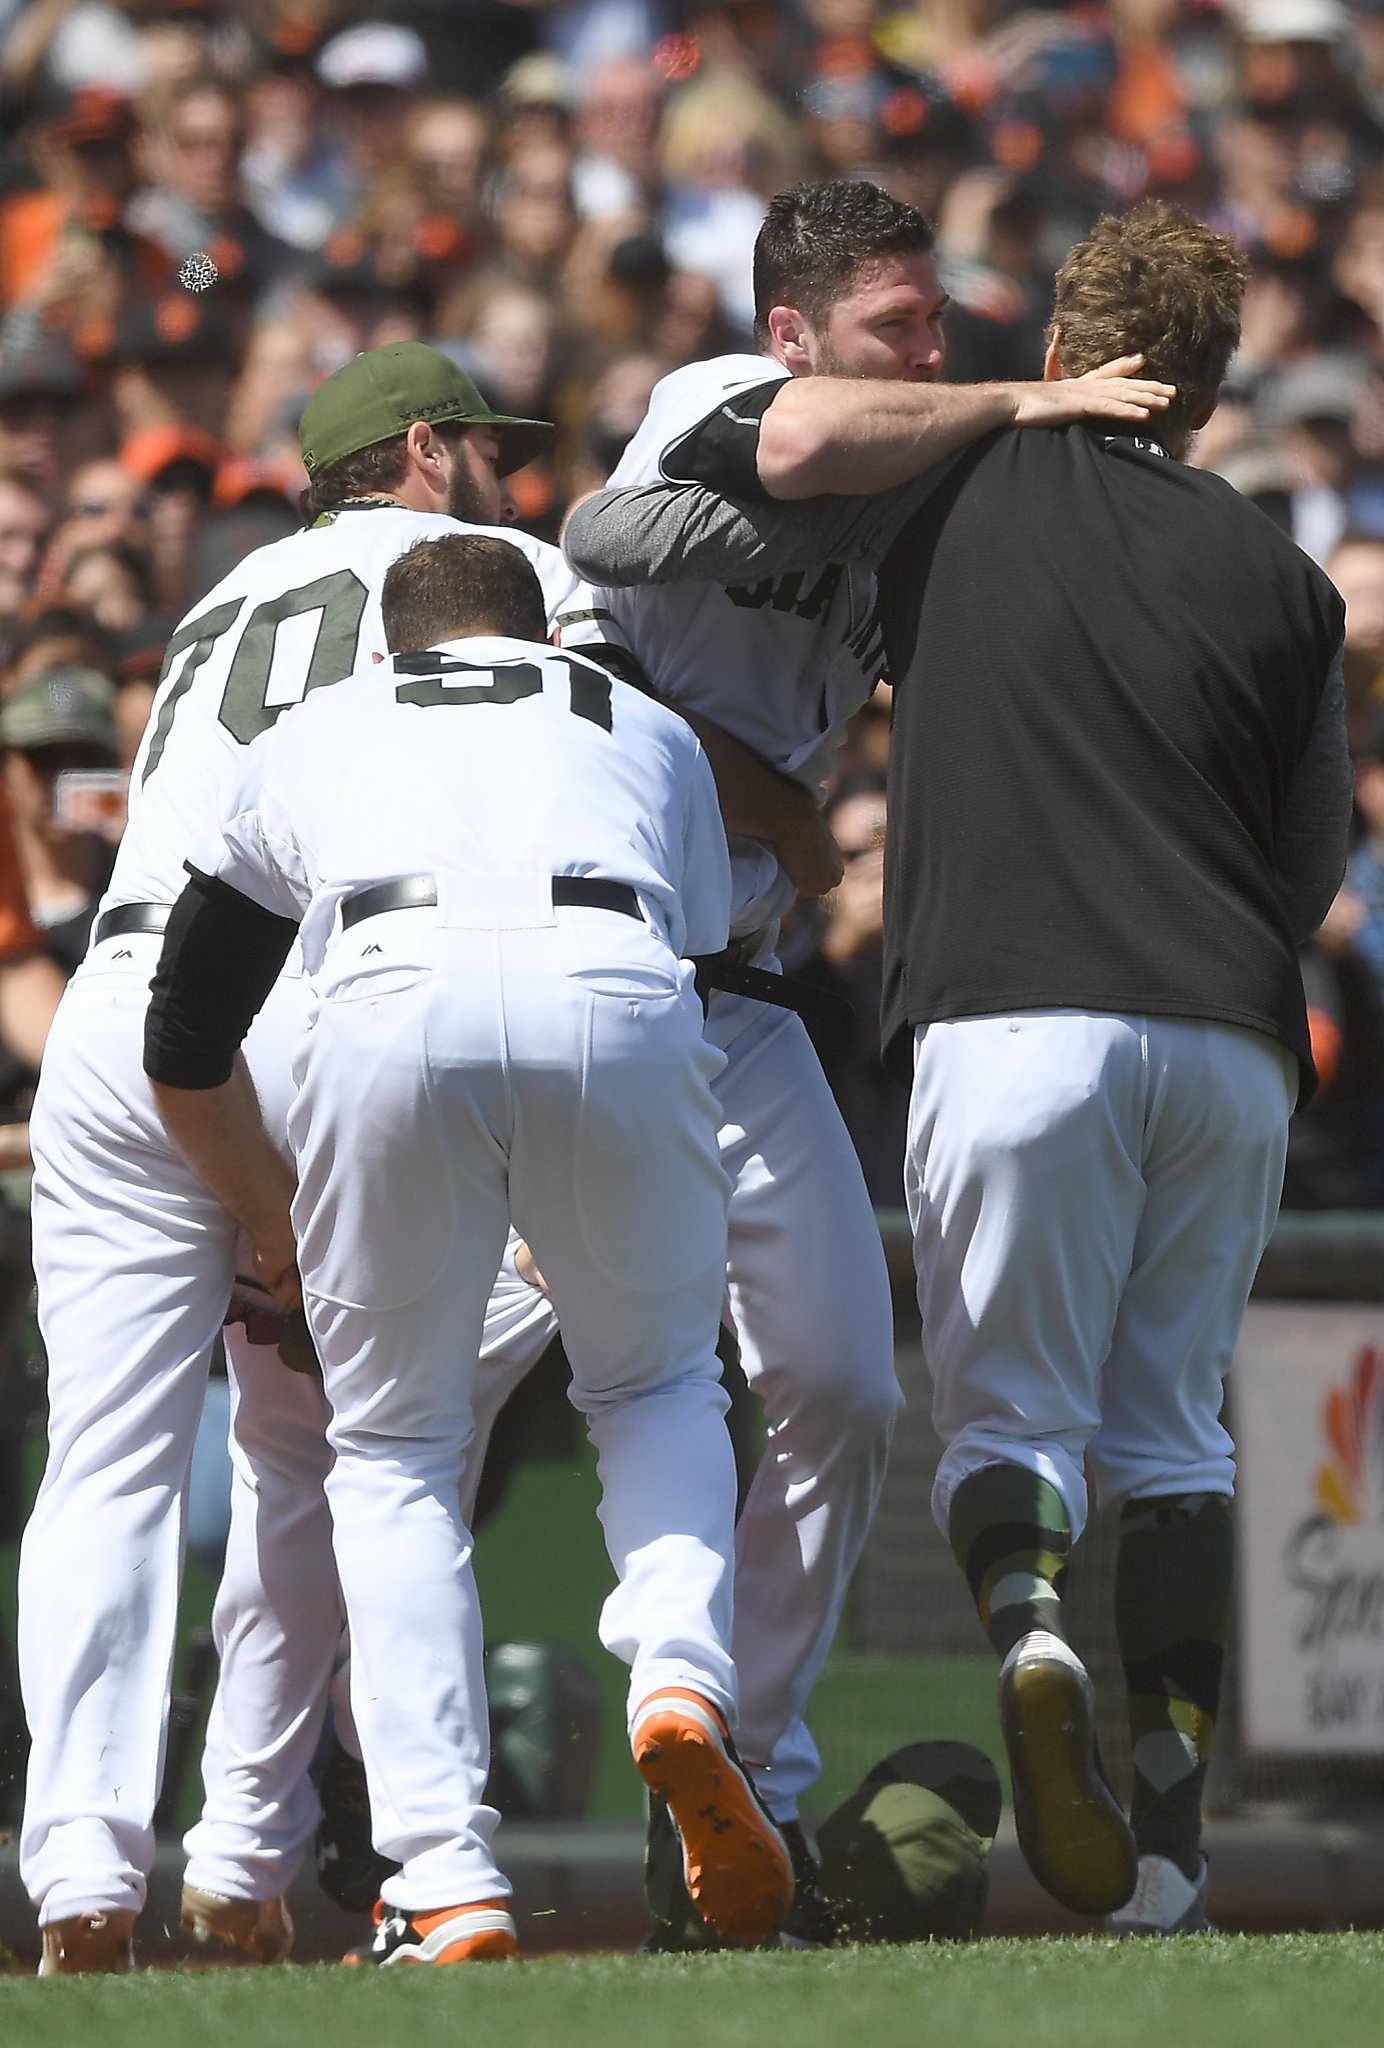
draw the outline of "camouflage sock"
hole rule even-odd
[[[965,1575],[989,1639],[1002,1660],[1021,1635],[1041,1628],[1065,1639],[1061,1600],[1071,1548],[1070,1522],[1061,1496],[1049,1482],[1017,1465],[995,1463],[970,1474],[954,1492],[949,1518],[949,1540]]]
[[[1140,1854],[1166,1856],[1194,1880],[1200,1869],[1201,1802],[1218,1708],[1224,1655],[1230,1625],[1233,1569],[1233,1529],[1230,1498],[1220,1495],[1165,1495],[1128,1502],[1122,1512],[1115,1584],[1116,1631],[1126,1680],[1134,1775],[1131,1821]]]

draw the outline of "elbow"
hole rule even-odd
[[[575,574],[594,586],[625,587],[648,579],[648,563],[635,558],[630,546],[626,519],[621,516],[621,501],[630,497],[627,491],[607,489],[585,498],[570,512],[560,537],[564,556]]]
[[[592,582],[609,583],[613,581],[612,566],[600,549],[600,523],[598,500],[607,494],[598,494],[596,498],[585,499],[569,513],[560,537],[563,554],[576,575]]]
[[[817,424],[778,402],[767,410],[761,423],[756,462],[760,483],[769,498],[785,502],[809,498],[831,489],[833,481],[827,469],[832,446]]]

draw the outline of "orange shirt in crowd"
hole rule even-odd
[[[30,916],[27,898],[7,805],[0,801],[0,964],[37,951],[42,942]]]

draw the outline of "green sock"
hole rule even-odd
[[[1122,1512],[1115,1582],[1116,1632],[1126,1680],[1134,1775],[1131,1823],[1140,1854],[1167,1856],[1192,1880],[1200,1871],[1201,1803],[1219,1701],[1224,1655],[1230,1627],[1233,1571],[1233,1528],[1230,1498],[1220,1495],[1165,1495],[1128,1502]]]
[[[1061,1601],[1071,1549],[1070,1522],[1061,1496],[1048,1481],[1017,1465],[996,1463],[970,1474],[954,1492],[949,1518],[949,1541],[969,1585],[983,1625],[1001,1660],[1024,1633],[1043,1628],[1065,1640]]]

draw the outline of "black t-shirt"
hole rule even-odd
[[[1301,1061],[1305,1098],[1314,1083],[1301,979],[1273,860],[1278,825],[1342,633],[1343,607],[1328,581],[1282,533],[1218,477],[1191,469],[1138,439],[1073,426],[996,435],[966,451],[902,530],[880,572],[882,613],[896,693],[889,790],[891,851],[886,874],[885,1046],[898,1072],[911,1072],[912,1027],[934,1020],[1050,1008],[1187,1016],[1235,1024],[1279,1038]]]

